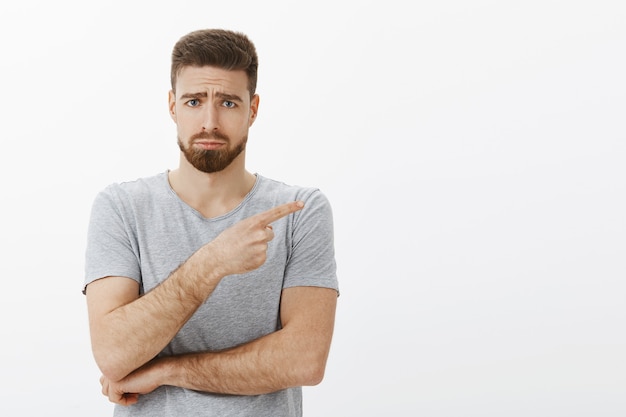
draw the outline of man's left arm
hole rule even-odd
[[[121,395],[128,393],[145,394],[162,385],[176,386],[206,392],[243,395],[255,395],[268,393],[291,387],[317,385],[322,381],[330,348],[334,327],[337,293],[335,289],[314,287],[291,287],[283,290],[281,300],[281,329],[251,342],[218,352],[201,352],[155,359],[117,383],[113,384],[103,379],[103,393],[113,401],[128,405],[131,397],[136,402],[136,395]],[[125,398],[125,402],[115,401],[120,398]]]

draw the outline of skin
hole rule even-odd
[[[224,231],[213,240],[200,248],[155,289],[140,297],[138,283],[129,278],[109,276],[95,281],[88,285],[86,294],[93,354],[102,373],[101,382],[103,394],[116,404],[129,405],[137,402],[140,395],[148,393],[164,384],[215,393],[253,395],[268,393],[291,387],[319,384],[323,377],[333,332],[337,294],[335,290],[325,288],[297,287],[282,290],[280,313],[283,329],[245,344],[219,352],[202,352],[156,359],[156,355],[166,346],[198,308],[212,293],[224,276],[249,272],[265,263],[268,243],[274,238],[271,223],[304,207],[303,202],[295,201],[284,204],[241,221]],[[169,93],[169,109],[180,139],[185,145],[214,149],[234,146],[245,139],[258,111],[259,97],[250,95],[247,89],[247,78],[244,71],[228,71],[212,67],[186,67],[180,72],[175,91]],[[170,184],[181,199],[207,217],[215,217],[226,213],[237,206],[254,185],[255,177],[245,169],[245,149],[226,169],[213,173],[204,173],[193,167],[181,153],[179,168],[169,173]],[[191,142],[189,138],[201,131],[215,131],[227,136],[229,140],[204,139]]]

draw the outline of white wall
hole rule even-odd
[[[306,416],[626,416],[626,259],[626,125],[626,8],[621,1],[423,1],[211,2],[91,2],[39,0],[0,5],[2,215],[0,219],[2,251],[0,416],[60,415],[107,416],[112,406],[99,393],[98,372],[91,357],[82,285],[83,255],[88,214],[94,194],[110,182],[148,175],[176,166],[178,153],[166,105],[171,47],[180,36],[199,27],[222,27],[244,31],[256,42],[260,57],[261,116],[251,132],[248,155],[249,169],[286,182],[320,187],[333,202],[341,292],[334,342],[324,383],[305,390]]]

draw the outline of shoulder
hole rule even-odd
[[[155,175],[122,182],[118,182],[110,184],[101,191],[101,194],[120,195],[124,195],[133,196],[153,192],[162,188],[167,182],[166,171]]]
[[[144,177],[129,181],[112,183],[108,185],[97,193],[93,203],[93,211],[114,211],[125,212],[141,207],[154,205],[154,200],[162,198],[162,196],[167,195],[167,174],[164,172],[159,174],[148,177]]]
[[[294,230],[305,230],[309,228],[320,228],[330,232],[333,227],[333,215],[330,202],[326,195],[318,188],[309,186],[292,185],[279,181],[259,176],[259,186],[256,195],[257,201],[263,201],[263,205],[267,207],[274,206],[288,202],[299,200],[304,202],[304,208],[288,216],[291,220]]]
[[[166,190],[167,179],[166,174],[168,173],[164,172],[151,176],[128,181],[112,183],[108,185],[98,193],[96,199],[110,199],[122,201],[127,200],[140,200],[146,197]]]
[[[277,198],[286,201],[302,200],[307,205],[330,205],[328,199],[319,188],[310,186],[295,185],[261,176],[257,174],[259,181],[258,195],[262,197],[275,199]]]

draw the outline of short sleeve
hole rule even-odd
[[[93,202],[88,226],[87,241],[85,257],[85,279],[83,293],[87,285],[95,280],[108,276],[123,276],[141,282],[141,272],[138,248],[134,237],[135,233],[130,226],[129,215],[125,213],[124,208],[113,187],[109,187],[98,194]]]
[[[306,206],[300,211],[293,214],[292,245],[286,268],[283,287],[306,286],[324,287],[339,290],[336,272],[336,266],[334,242],[333,217],[331,206],[325,195],[320,190],[314,190],[304,201]]]

